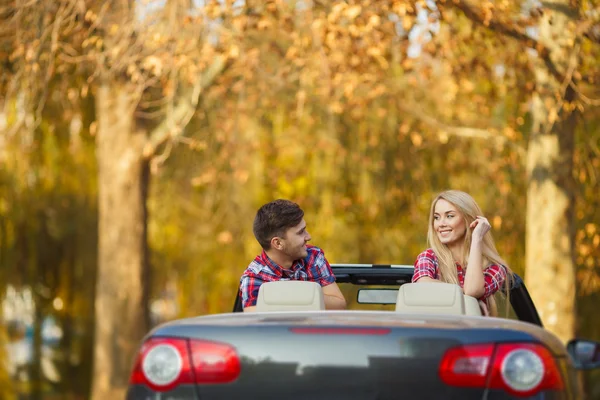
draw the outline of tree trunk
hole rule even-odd
[[[556,334],[564,342],[575,336],[575,283],[574,232],[574,197],[573,162],[576,113],[565,111],[562,105],[571,103],[576,95],[573,90],[550,74],[548,69],[540,59],[536,72],[536,89],[532,105],[533,126],[527,153],[527,167],[528,181],[526,227],[526,283],[546,328]],[[555,11],[543,18],[539,30],[539,41],[549,48],[551,58],[558,70],[570,79],[568,70],[575,36],[566,13]],[[568,9],[568,2],[564,0],[564,8]]]
[[[0,398],[7,400],[14,400],[17,398],[17,394],[14,385],[13,377],[11,377],[8,371],[8,346],[7,348],[8,341],[7,324],[1,324],[0,327]],[[3,316],[2,313],[4,309],[0,308],[0,320]],[[4,289],[4,285],[0,286]]]
[[[146,140],[145,132],[136,132],[134,124],[134,112],[138,100],[133,94],[134,90],[125,83],[113,82],[99,86],[96,97],[96,109],[98,125],[97,138],[98,183],[99,191],[99,247],[95,307],[96,318],[92,399],[97,400],[124,398],[124,394],[139,341],[148,329],[148,324],[145,300],[147,291],[146,210],[147,163],[142,156],[142,150]]]

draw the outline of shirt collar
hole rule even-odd
[[[260,263],[266,266],[274,272],[278,276],[282,277],[286,270],[279,265],[268,256],[264,250],[263,250],[261,254],[258,258],[260,259]],[[293,272],[304,266],[305,259],[302,259],[294,261],[289,271]]]

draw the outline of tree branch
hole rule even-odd
[[[550,50],[540,42],[528,36],[522,27],[512,25],[494,18],[486,19],[472,6],[466,0],[453,0],[451,1],[444,1],[439,4],[448,4],[462,11],[467,18],[480,25],[517,40],[527,47],[535,49],[546,65],[549,71],[558,81],[563,82],[566,76],[560,72],[550,57]]]
[[[504,146],[509,146],[515,149],[521,158],[524,159],[526,152],[524,147],[519,145],[497,132],[490,130],[464,126],[457,126],[449,125],[415,108],[410,108],[403,105],[399,105],[400,109],[420,121],[432,127],[443,131],[453,136],[471,139],[475,139],[492,140]]]
[[[579,17],[579,11],[564,4],[558,3],[558,4],[554,1],[541,1],[541,5],[543,8],[552,10],[556,12],[561,13],[570,18],[575,19]]]
[[[181,99],[164,121],[153,130],[144,148],[143,156],[148,159],[154,156],[159,146],[163,144],[171,138],[181,135],[184,129],[194,114],[202,91],[212,84],[215,79],[226,67],[226,56],[220,55],[215,58],[213,62],[191,88],[186,89],[179,99]]]
[[[596,44],[600,44],[600,23],[594,23],[593,21],[589,21],[581,26],[579,30],[582,34],[586,38]]]

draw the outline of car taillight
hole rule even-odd
[[[440,377],[444,383],[454,386],[469,387],[485,387],[489,367],[493,355],[494,345],[476,345],[456,347],[448,350],[445,354],[441,362],[439,371]]]
[[[214,383],[225,383],[234,381],[239,376],[241,369],[240,360],[236,352],[234,347],[223,343],[191,340],[190,343],[192,359],[192,363],[194,367],[196,382],[205,384]]]
[[[500,344],[466,345],[449,349],[445,354],[440,364],[439,375],[443,382],[452,386],[501,389],[515,396],[526,397],[531,396],[543,390],[560,390],[564,388],[561,375],[551,353],[543,345],[531,343],[511,343],[507,344]]]
[[[214,384],[230,382],[238,378],[241,368],[241,364],[234,347],[227,344],[209,341],[172,338],[151,338],[142,345],[130,379],[130,384],[143,384],[155,391],[161,392],[168,391],[182,384]]]
[[[559,370],[550,351],[541,345],[533,343],[529,344],[498,344],[494,360],[495,367],[491,375],[490,388],[503,388],[508,392],[517,396],[531,396],[542,390],[561,390],[565,387]]]

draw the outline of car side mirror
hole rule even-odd
[[[571,357],[574,363],[576,368],[584,370],[600,368],[600,343],[595,341],[579,339],[572,339],[567,344],[567,350]]]

